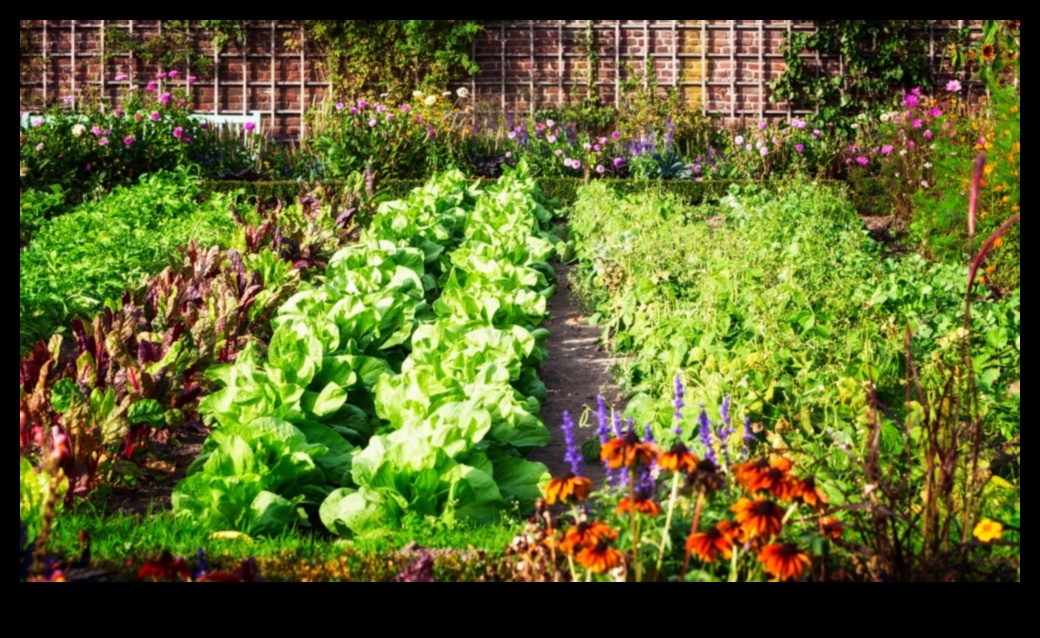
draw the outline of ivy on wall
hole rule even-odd
[[[786,69],[772,85],[772,101],[788,100],[805,107],[817,109],[823,120],[833,123],[871,108],[881,108],[898,89],[918,86],[927,87],[932,84],[928,54],[928,39],[920,36],[927,31],[929,22],[924,20],[808,20],[816,29],[812,32],[795,31],[790,34],[783,48]],[[814,56],[805,57],[805,53],[819,53],[821,58],[840,58],[843,73],[829,73],[818,65]]]

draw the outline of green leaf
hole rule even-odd
[[[165,425],[165,413],[161,405],[158,401],[151,399],[142,399],[132,404],[127,413],[127,419],[131,425],[145,424],[153,428],[160,429]]]

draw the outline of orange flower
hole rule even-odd
[[[807,567],[811,567],[811,558],[792,544],[769,544],[759,554],[758,560],[763,563],[766,572],[781,581],[800,578]]]
[[[649,466],[659,454],[659,448],[656,444],[641,441],[635,431],[630,431],[626,436],[613,438],[601,447],[601,458],[606,461],[611,469],[617,469],[623,466],[628,467],[634,467],[642,463]]]
[[[796,491],[794,498],[801,500],[803,503],[815,509],[821,509],[827,502],[827,498],[819,487],[816,486],[814,477],[810,476],[797,481]]]
[[[786,500],[795,496],[797,491],[796,486],[787,475],[793,465],[788,458],[778,457],[767,461],[765,459],[736,466],[737,479],[749,492],[768,491],[781,500]]]
[[[736,515],[737,521],[749,537],[771,537],[777,535],[782,530],[784,512],[782,508],[777,505],[772,501],[765,498],[757,498],[753,501],[746,498],[742,498],[730,508]]]
[[[993,60],[996,54],[996,50],[993,44],[984,44],[982,48],[982,56],[984,60],[988,62]]]
[[[575,550],[593,546],[603,539],[612,540],[617,539],[618,533],[602,522],[583,522],[568,529],[559,547],[564,553],[573,554]]]
[[[747,539],[747,535],[742,527],[728,520],[722,520],[717,526],[720,532],[726,535],[729,539],[735,543],[743,544]]]
[[[1001,523],[985,518],[978,523],[973,530],[973,534],[975,538],[984,543],[988,543],[994,540],[1001,540],[1003,532],[1003,526]]]
[[[583,501],[587,499],[592,489],[592,483],[590,479],[578,476],[570,472],[565,477],[552,479],[545,489],[545,500],[548,505],[559,503]]]
[[[844,531],[844,525],[840,522],[833,518],[821,518],[820,525],[821,534],[833,540],[838,540],[842,535]]]
[[[699,463],[699,459],[693,454],[688,449],[682,442],[677,442],[670,451],[663,454],[658,458],[657,463],[658,467],[662,470],[669,471],[676,473],[682,472],[687,473],[694,471]]]
[[[722,524],[730,521],[724,521],[704,532],[697,532],[690,535],[685,543],[687,551],[694,553],[705,563],[711,563],[721,554],[724,559],[729,559],[732,555],[733,542],[727,532],[722,529]]]
[[[651,499],[642,497],[638,493],[634,501],[627,497],[622,499],[617,509],[618,514],[634,511],[642,513],[652,517],[661,514],[661,509],[659,505]]]
[[[993,248],[1000,248],[1003,244],[1004,242],[1002,237],[999,237],[994,240],[993,244]]]
[[[623,560],[621,552],[611,547],[605,539],[600,539],[595,545],[587,547],[577,554],[576,559],[579,564],[595,573],[602,573],[620,566]]]

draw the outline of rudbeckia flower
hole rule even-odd
[[[811,567],[811,559],[807,554],[791,544],[769,544],[759,554],[758,560],[763,563],[766,572],[781,581],[800,578],[807,567]]]
[[[721,527],[722,523],[702,532],[697,532],[690,535],[686,542],[686,549],[699,557],[702,562],[711,563],[720,555],[725,559],[729,559],[732,555],[733,541]]]
[[[784,512],[782,508],[772,501],[765,498],[757,498],[753,501],[747,498],[742,498],[730,508],[736,515],[737,521],[749,537],[771,537],[777,535],[781,531]]]
[[[623,558],[621,552],[609,545],[606,539],[600,539],[595,545],[585,548],[577,554],[576,559],[579,564],[595,573],[602,573],[618,567],[622,564]]]
[[[567,503],[587,500],[593,486],[590,479],[576,475],[572,472],[568,472],[563,478],[553,478],[545,488],[545,500],[548,505],[554,505],[558,503]]]
[[[651,516],[658,516],[661,512],[661,508],[654,500],[640,496],[638,493],[635,500],[633,500],[627,497],[623,498],[619,504],[617,510],[618,514],[635,511]]]
[[[616,540],[618,533],[602,522],[583,522],[569,528],[559,546],[562,551],[568,554],[572,554],[577,550],[594,546],[602,540]]]
[[[615,437],[601,446],[601,458],[608,463],[609,469],[618,469],[623,466],[628,467],[634,467],[642,463],[649,466],[659,454],[659,447],[653,443],[641,441],[635,431],[630,431],[625,437]]]
[[[694,471],[699,463],[699,459],[681,442],[676,442],[669,451],[663,454],[658,458],[657,463],[658,467],[662,470],[669,471],[676,473],[688,473]]]
[[[804,503],[817,510],[822,508],[827,503],[827,499],[821,489],[816,486],[814,477],[810,476],[796,481],[796,492],[793,497],[800,500]]]

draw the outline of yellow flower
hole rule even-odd
[[[1010,110],[1011,113],[1016,113],[1019,111],[1019,107],[1017,106],[1012,106]]]
[[[975,538],[984,543],[988,543],[994,540],[998,540],[1002,537],[1003,527],[1001,523],[985,518],[980,521],[975,527],[973,531]]]

